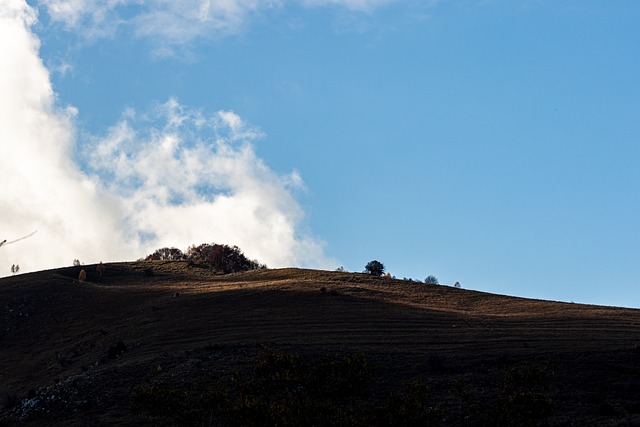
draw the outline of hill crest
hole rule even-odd
[[[130,417],[127,394],[137,386],[178,377],[196,377],[252,363],[262,346],[313,357],[362,353],[375,364],[389,385],[417,378],[438,387],[435,397],[447,404],[447,394],[456,378],[468,378],[475,393],[486,394],[504,366],[533,363],[555,366],[554,379],[575,386],[576,394],[557,397],[565,404],[589,397],[591,381],[603,381],[612,393],[629,387],[629,380],[640,389],[640,310],[532,300],[354,273],[296,269],[258,270],[219,276],[177,261],[143,261],[107,264],[101,276],[95,265],[61,268],[0,279],[1,341],[0,394],[21,399],[75,377],[83,392],[93,397],[106,393],[108,404],[94,401],[96,422],[124,422]],[[620,406],[617,415],[635,419],[632,407],[639,394],[622,393],[602,399]],[[585,402],[571,406],[571,415],[585,410]],[[87,281],[79,282],[77,278],[81,268],[87,272]],[[42,420],[32,413],[25,419]]]

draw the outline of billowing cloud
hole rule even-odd
[[[0,205],[3,220],[0,226],[0,240],[11,241],[38,230],[27,239],[0,247],[0,275],[5,275],[15,263],[25,271],[70,264],[76,258],[89,262],[136,259],[163,245],[185,248],[191,243],[216,242],[239,245],[247,255],[273,267],[290,265],[329,267],[334,264],[324,256],[321,244],[302,229],[303,213],[291,192],[302,183],[298,174],[280,175],[271,170],[256,154],[253,143],[263,135],[230,110],[207,113],[190,109],[171,99],[149,112],[125,111],[120,121],[82,150],[76,144],[74,121],[78,112],[72,108],[57,105],[47,70],[38,55],[39,42],[30,29],[37,17],[23,0],[9,0],[0,4],[0,91],[3,95],[0,99],[0,178],[4,184]],[[80,157],[82,166],[74,162]]]
[[[209,115],[187,109],[172,98],[151,112],[141,116],[130,110],[122,120],[92,146],[89,161],[93,172],[110,185],[109,190],[125,203],[127,223],[137,234],[142,245],[148,239],[156,246],[174,245],[178,242],[183,245],[203,240],[203,236],[211,236],[211,240],[236,244],[253,256],[271,265],[303,265],[327,266],[321,246],[311,238],[298,235],[303,212],[290,192],[302,184],[298,173],[281,176],[272,171],[255,153],[252,143],[263,135],[248,125],[237,115],[229,111],[219,111]]]
[[[349,10],[370,12],[379,7],[398,0],[233,0],[38,0],[54,21],[64,24],[67,28],[81,32],[85,37],[92,38],[111,35],[121,27],[127,28],[137,36],[150,39],[157,48],[155,53],[171,55],[173,47],[185,45],[197,39],[220,35],[224,36],[238,33],[245,27],[248,19],[255,13],[296,3],[307,7],[338,6]]]

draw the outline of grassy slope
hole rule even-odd
[[[475,400],[489,399],[499,387],[505,367],[528,363],[551,366],[555,406],[564,408],[551,420],[559,425],[575,418],[591,423],[640,422],[640,310],[623,309],[522,299],[433,285],[420,284],[358,274],[294,269],[268,270],[219,276],[176,262],[109,263],[103,276],[99,278],[93,266],[86,266],[88,281],[78,284],[76,267],[8,277],[0,282],[0,396],[26,397],[29,390],[44,386],[72,389],[92,402],[86,409],[77,395],[73,411],[64,406],[55,416],[68,419],[119,422],[128,420],[128,394],[135,385],[158,381],[188,382],[194,375],[246,366],[258,353],[257,343],[279,350],[317,356],[363,352],[376,366],[388,387],[416,377],[430,385],[436,400],[452,406],[454,384],[464,383]],[[117,357],[109,356],[119,341],[126,345],[126,353]],[[153,276],[144,273],[152,265]]]

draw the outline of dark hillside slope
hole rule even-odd
[[[406,380],[419,380],[430,388],[430,404],[439,408],[435,424],[486,425],[493,420],[486,414],[522,410],[522,406],[544,404],[546,416],[536,421],[559,425],[640,425],[640,310],[580,305],[522,299],[358,274],[295,269],[263,270],[219,276],[180,262],[159,261],[107,264],[101,277],[94,266],[85,266],[88,281],[80,283],[76,266],[0,279],[0,396],[4,402],[3,422],[41,424],[45,419],[62,424],[159,424],[164,420],[147,411],[131,411],[132,398],[142,386],[159,385],[190,390],[205,378],[251,368],[264,350],[300,355],[311,360],[362,353],[375,370],[373,385],[375,397],[399,388]],[[519,422],[505,418],[504,424]]]

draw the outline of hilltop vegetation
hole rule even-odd
[[[161,248],[146,257],[146,261],[156,261],[160,260],[177,261],[187,261],[190,266],[196,266],[210,269],[213,273],[220,274],[226,274],[259,269],[266,269],[267,265],[259,263],[257,260],[249,260],[244,254],[238,246],[231,246],[224,244],[211,243],[213,244],[202,243],[204,244],[190,246],[185,254],[177,248]]]
[[[0,343],[0,391],[3,402],[1,417],[5,424],[198,425],[418,425],[632,425],[640,422],[640,311],[520,299],[442,286],[415,283],[367,274],[290,269],[256,269],[219,276],[186,261],[162,261],[104,264],[77,266],[5,278],[0,283]],[[80,268],[86,271],[86,281],[77,281]]]

